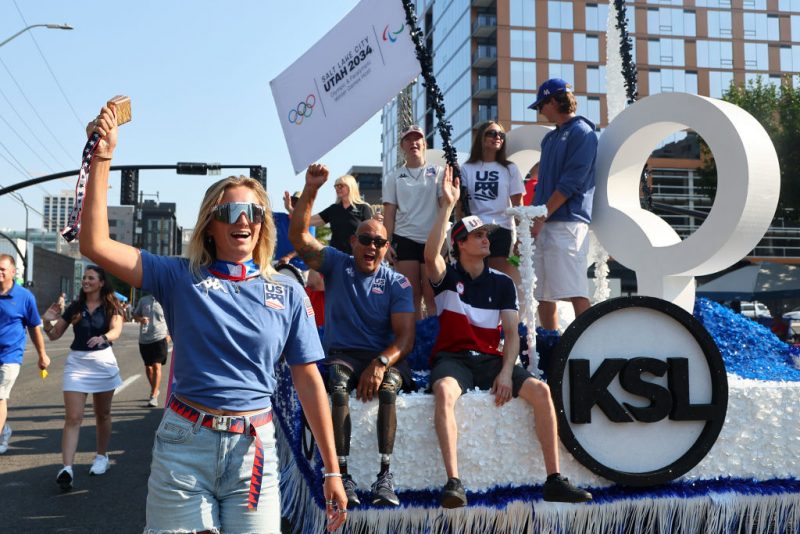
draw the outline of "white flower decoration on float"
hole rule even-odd
[[[536,283],[536,277],[533,266],[533,256],[535,248],[534,239],[531,235],[531,228],[536,218],[547,217],[547,210],[545,206],[520,206],[506,209],[506,214],[515,217],[518,227],[517,233],[520,244],[519,250],[520,256],[521,293],[520,300],[524,301],[522,321],[527,329],[528,350],[530,361],[529,370],[541,377],[541,372],[538,366],[538,354],[536,350],[536,312],[538,305],[534,295],[534,291]]]

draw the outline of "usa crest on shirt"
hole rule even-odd
[[[385,282],[386,282],[385,278],[375,278],[372,285],[371,292],[377,294],[383,294],[385,289]]]
[[[277,310],[281,310],[285,309],[285,293],[284,288],[280,285],[268,283],[265,283],[265,306]]]

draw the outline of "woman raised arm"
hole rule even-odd
[[[142,265],[139,252],[136,248],[111,239],[109,233],[107,206],[108,179],[113,153],[117,143],[118,130],[114,104],[110,103],[102,108],[96,119],[87,125],[87,134],[98,133],[101,137],[93,155],[86,190],[83,210],[81,215],[80,246],[81,253],[118,278],[135,287],[140,287],[142,282]]]

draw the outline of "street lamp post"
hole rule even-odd
[[[13,196],[21,203],[25,210],[26,215],[25,220],[25,254],[22,256],[23,260],[23,278],[26,284],[28,281],[28,249],[30,245],[29,240],[29,206],[20,193],[14,193]]]
[[[74,28],[67,24],[35,24],[26,27],[0,43],[0,47],[6,44],[23,33],[33,28],[40,27],[44,27],[50,29],[72,30]]]

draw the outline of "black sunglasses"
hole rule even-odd
[[[364,234],[358,234],[357,237],[358,241],[361,245],[368,246],[373,243],[377,248],[382,248],[389,242],[385,239],[380,237],[375,236],[375,237]]]
[[[502,140],[505,140],[506,136],[507,135],[503,132],[499,130],[487,130],[484,134],[485,137],[498,138]]]
[[[265,213],[265,207],[254,203],[230,202],[232,203],[221,204],[215,207],[212,213],[215,220],[230,224],[235,224],[243,212],[251,224],[259,224],[264,221]]]
[[[534,108],[537,112],[541,112],[543,108],[550,100],[549,97],[541,102]]]

